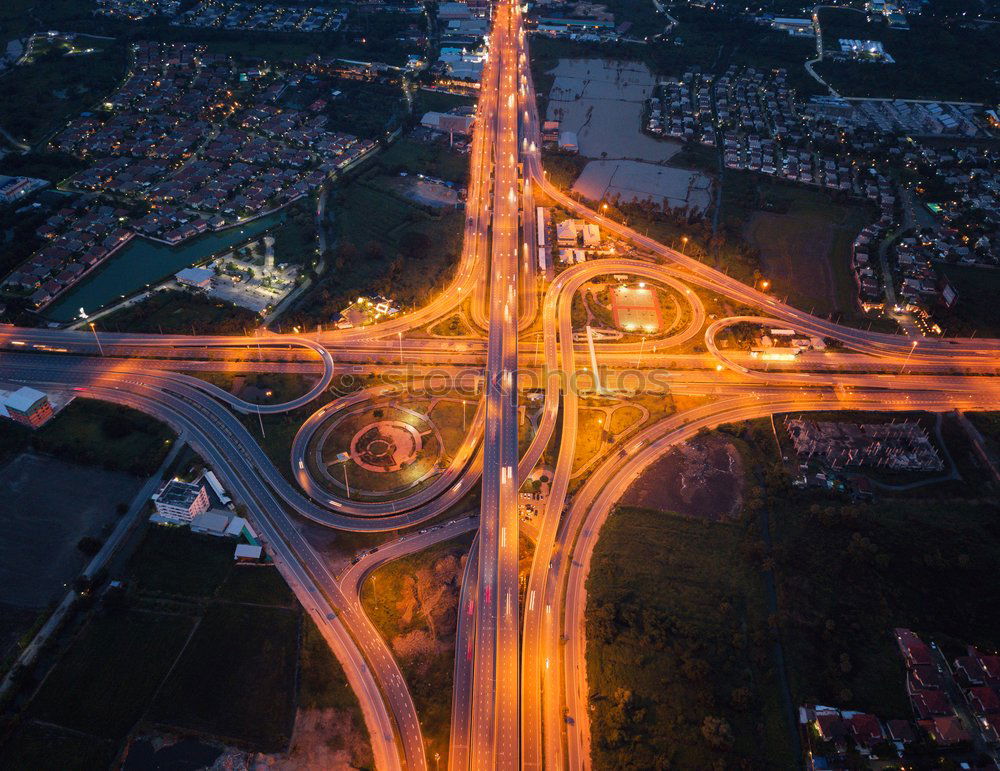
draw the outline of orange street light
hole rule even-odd
[[[99,349],[100,354],[103,358],[104,355],[103,348],[99,339],[99,337],[96,331],[95,323],[91,322],[90,321],[89,325],[93,333]]]
[[[917,340],[913,340],[910,350],[905,358],[900,370],[901,375],[905,369],[910,357],[914,351],[917,346],[918,342]]]

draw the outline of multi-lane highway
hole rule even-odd
[[[500,96],[492,129],[494,140],[493,214],[491,224],[490,297],[485,395],[486,412],[478,560],[476,628],[472,683],[469,757],[472,768],[516,769],[519,761],[518,740],[518,548],[517,492],[518,438],[517,341],[521,241],[519,152],[518,147],[518,43],[520,7],[507,1],[495,4],[490,53],[496,68],[485,88],[495,88]]]
[[[585,580],[600,526],[629,484],[663,452],[703,429],[776,412],[818,409],[942,410],[1000,408],[1000,340],[917,340],[847,328],[802,312],[593,211],[549,182],[541,167],[539,121],[519,5],[499,0],[492,7],[492,29],[473,136],[463,250],[454,282],[426,306],[375,326],[303,335],[183,336],[0,327],[0,380],[58,388],[140,409],[183,431],[256,523],[283,574],[340,660],[361,703],[378,768],[428,768],[419,718],[392,652],[365,614],[357,597],[364,577],[379,564],[479,526],[462,584],[457,637],[449,764],[452,770],[586,768],[590,758],[583,628]],[[462,380],[471,376],[481,402],[448,468],[413,494],[391,501],[361,501],[337,494],[323,481],[321,448],[331,421],[355,408],[406,398],[408,388],[423,386],[435,373]],[[620,385],[630,372],[657,373],[641,389],[702,397],[701,403],[631,434],[596,462],[573,497],[568,494],[577,441],[580,388],[595,388],[586,345],[573,338],[572,300],[586,282],[618,273],[664,285],[684,306],[678,330],[643,343],[601,341],[595,348],[608,385]],[[643,259],[603,258],[562,270],[546,288],[535,270],[534,191],[635,248]],[[412,527],[458,507],[476,489],[481,493],[479,519],[461,518],[394,541],[336,576],[295,525],[300,517],[336,529],[376,532]],[[739,321],[789,327],[806,334],[834,338],[846,348],[761,370],[752,358],[716,347],[716,333]],[[317,378],[302,396],[278,405],[253,405],[189,373],[219,371],[305,372]],[[517,491],[548,449],[556,453],[549,498],[540,519],[522,605],[519,589]],[[318,406],[299,428],[288,458],[296,488],[273,464],[238,415],[290,412],[312,402]],[[338,377],[373,372],[389,363],[401,367],[402,383],[366,388],[325,401]],[[519,390],[529,380],[545,392],[531,442],[521,455],[518,450]],[[459,340],[406,335],[458,312],[467,314],[486,336]],[[762,314],[707,321],[696,287],[707,289]],[[540,337],[517,336],[540,323]],[[691,350],[702,335],[707,352]]]

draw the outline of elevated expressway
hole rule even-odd
[[[704,428],[782,411],[816,409],[1000,409],[1000,389],[991,377],[949,373],[949,369],[995,374],[1000,366],[1000,340],[913,340],[846,328],[799,311],[597,213],[555,188],[541,170],[536,104],[518,6],[497,3],[472,149],[465,240],[460,264],[450,288],[422,308],[373,327],[298,335],[212,336],[142,335],[34,329],[0,328],[0,380],[77,390],[78,394],[140,409],[182,430],[239,501],[245,503],[282,572],[338,657],[361,701],[378,768],[427,768],[418,716],[392,653],[368,620],[357,599],[361,580],[382,561],[407,554],[476,524],[471,520],[400,539],[336,578],[294,524],[300,517],[335,529],[376,532],[413,526],[453,509],[482,479],[479,533],[467,564],[457,641],[450,766],[454,768],[587,768],[589,753],[583,630],[584,582],[600,526],[627,485],[664,451]],[[387,395],[381,386],[334,398],[306,420],[291,450],[292,473],[305,496],[278,471],[236,414],[287,412],[318,400],[342,374],[397,355],[415,368],[409,375],[416,383],[434,366],[484,369],[482,402],[451,465],[433,482],[411,496],[389,503],[367,503],[334,496],[304,472],[310,439],[328,414]],[[716,401],[669,417],[635,434],[597,465],[571,500],[568,490],[578,429],[579,394],[571,377],[585,348],[573,340],[571,300],[585,281],[617,272],[663,283],[690,302],[690,322],[642,358],[648,367],[684,359],[693,369],[669,372],[671,390],[710,393]],[[857,354],[831,354],[829,366],[848,366],[860,352],[881,368],[907,368],[907,376],[816,372],[760,372],[713,346],[717,330],[741,320],[781,324],[809,334],[835,338]],[[658,261],[605,259],[566,269],[541,295],[533,266],[532,187]],[[522,614],[518,602],[516,494],[520,483],[535,467],[558,430],[559,442],[551,495],[542,516]],[[182,372],[219,367],[315,372],[319,379],[304,395],[283,404],[257,406]],[[517,454],[518,355],[537,358],[545,397],[536,433],[522,457]],[[403,339],[403,334],[453,314],[467,303],[474,322],[489,332],[486,340]],[[705,330],[705,310],[691,285],[709,289],[767,315],[718,320]],[[635,343],[600,343],[598,349],[602,364],[629,368],[644,348]],[[704,332],[709,354],[679,354],[676,349]],[[542,345],[516,339],[541,313]],[[718,361],[726,371],[705,368],[705,360]]]

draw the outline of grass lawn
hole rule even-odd
[[[458,107],[468,107],[476,105],[476,97],[423,89],[421,89],[415,93],[416,105],[416,112],[419,116],[428,111],[447,112]]]
[[[189,645],[157,697],[150,711],[151,720],[165,725],[207,733],[264,751],[283,751],[290,740],[295,713],[295,677],[300,615],[290,610],[239,605],[216,605],[207,609]]]
[[[113,90],[126,72],[126,48],[122,42],[82,38],[75,43],[79,48],[92,47],[97,49],[91,54],[67,55],[68,44],[49,48],[30,62],[19,66],[0,80],[0,113],[3,127],[17,139],[33,145],[41,141],[48,133],[61,127],[68,119],[93,106],[106,94]]]
[[[577,440],[575,444],[574,462],[572,467],[574,471],[578,470],[586,464],[596,455],[609,447],[604,423],[605,419],[603,411],[583,408],[579,411]]]
[[[655,768],[657,762],[680,768],[794,767],[795,759],[788,756],[788,730],[781,718],[776,680],[772,672],[763,580],[760,570],[747,558],[743,546],[743,524],[700,521],[660,512],[622,507],[607,521],[596,548],[587,587],[587,661],[593,738],[592,757],[596,769]]]
[[[467,434],[467,427],[471,424],[477,408],[477,402],[473,400],[463,400],[464,404],[449,398],[439,400],[430,413],[430,417],[441,433],[446,452],[451,457],[459,447]]]
[[[77,398],[46,425],[36,431],[7,423],[0,429],[0,458],[31,448],[37,451],[76,463],[101,466],[109,470],[147,476],[157,469],[168,451],[175,434],[166,426],[143,414],[128,408],[94,400]]]
[[[118,311],[102,319],[100,324],[103,329],[126,332],[161,334],[216,334],[225,335],[242,334],[248,329],[253,329],[260,325],[260,316],[249,310],[187,290],[169,289],[156,292],[143,302]]]
[[[421,725],[429,766],[438,752],[441,765],[447,767],[451,709],[455,625],[461,573],[461,557],[467,553],[473,537],[470,533],[411,556],[388,563],[374,572],[362,586],[362,602],[368,616],[393,649],[413,699]]]
[[[275,566],[234,566],[218,591],[217,598],[232,602],[287,607],[292,608],[297,602],[294,595]]]
[[[183,647],[194,625],[189,616],[125,611],[98,615],[86,626],[65,656],[61,659],[45,681],[28,710],[29,717],[116,741],[125,735],[144,713],[147,704]]]

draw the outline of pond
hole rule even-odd
[[[147,285],[153,285],[184,268],[202,262],[211,256],[259,235],[283,220],[283,213],[276,212],[240,226],[236,226],[217,232],[203,234],[177,246],[171,246],[137,236],[89,276],[65,293],[44,311],[45,317],[54,321],[67,322],[77,317],[81,307],[89,314],[142,289]]]

